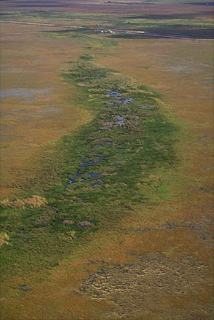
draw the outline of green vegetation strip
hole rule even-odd
[[[96,65],[90,61],[91,57],[83,55],[79,61],[72,63],[70,71],[62,76],[69,82],[76,83],[76,89],[81,95],[81,102],[95,114],[93,121],[86,125],[75,135],[63,137],[56,146],[55,151],[44,165],[41,177],[35,181],[29,181],[26,187],[32,190],[31,197],[18,201],[7,201],[2,204],[2,250],[1,254],[2,278],[32,270],[37,271],[57,266],[61,259],[72,253],[73,248],[90,234],[101,228],[111,228],[117,219],[128,213],[135,205],[153,201],[155,193],[159,190],[159,202],[163,190],[168,189],[154,175],[159,169],[167,171],[178,163],[173,147],[176,129],[166,113],[158,104],[159,96],[149,91],[147,87],[137,85],[135,81],[112,72]],[[41,190],[42,183],[44,191],[39,193],[46,198],[32,196],[35,191]],[[53,179],[54,185],[49,183]]]

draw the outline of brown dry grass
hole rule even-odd
[[[9,236],[5,233],[0,233],[0,247],[2,247],[9,244],[9,241],[8,243],[9,239]]]
[[[13,201],[9,201],[9,199],[5,199],[1,201],[0,202],[0,206],[5,207],[3,208],[9,207],[13,207],[23,209],[25,209],[27,205],[27,207],[35,208],[39,208],[47,205],[47,203],[46,199],[40,196],[34,195],[33,196],[25,199],[17,199]]]
[[[36,26],[20,26],[5,24],[1,26],[1,35],[3,43],[1,46],[1,61],[2,65],[1,84],[1,90],[13,90],[19,88],[40,89],[52,90],[51,94],[37,94],[33,97],[25,98],[15,97],[5,99],[1,101],[1,134],[2,138],[1,147],[0,165],[1,169],[1,198],[16,196],[20,196],[20,189],[15,187],[19,181],[28,178],[33,178],[39,163],[41,153],[52,146],[63,135],[73,132],[82,125],[88,122],[92,117],[88,111],[83,109],[75,92],[71,85],[66,84],[60,77],[61,70],[69,60],[77,58],[81,50],[81,46],[79,42],[75,41],[45,39],[38,34],[42,29]]]

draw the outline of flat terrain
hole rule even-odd
[[[37,165],[35,160],[44,148],[47,143],[51,144],[64,134],[72,132],[78,127],[86,122],[90,119],[90,114],[79,106],[73,104],[75,93],[71,86],[68,87],[60,78],[60,73],[64,63],[68,60],[70,55],[77,57],[81,49],[81,44],[76,41],[71,42],[65,41],[58,43],[54,40],[43,39],[40,35],[41,28],[30,26],[19,26],[7,24],[2,24],[1,29],[1,38],[3,45],[1,49],[1,141],[1,167],[2,173],[1,188],[1,197],[7,197],[21,192],[16,188],[16,184],[20,180],[26,177],[32,177],[36,174],[33,171]],[[31,160],[31,164],[25,165]]]
[[[88,0],[74,0],[70,1],[66,0],[57,0],[45,1],[41,0],[35,1],[3,1],[1,5],[3,9],[36,10],[58,11],[92,13],[103,13],[110,14],[108,13],[125,14],[150,14],[154,13],[157,14],[158,12],[162,13],[170,13],[178,11],[182,11],[189,12],[194,11],[199,12],[203,11],[206,12],[210,12],[213,5],[213,1],[185,1],[173,1],[169,0],[163,1],[145,1],[114,1],[96,0],[92,1]]]
[[[1,165],[1,209],[2,213],[1,254],[2,274],[1,288],[2,320],[78,320],[118,319],[159,320],[214,319],[213,297],[213,123],[213,41],[210,35],[212,5],[170,3],[142,4],[138,5],[95,1],[59,1],[3,1],[4,14],[1,25],[1,122],[2,126]],[[124,37],[126,31],[133,32],[146,29],[146,35]],[[115,30],[115,35],[99,31]],[[161,36],[155,39],[156,29]]]

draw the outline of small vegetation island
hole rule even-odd
[[[213,53],[213,1],[161,0],[121,0],[116,1],[96,0],[11,0],[1,2],[1,93],[1,148],[0,152],[1,192],[0,200],[1,222],[0,240],[1,288],[1,320],[196,320],[210,320],[214,318],[213,219],[213,70],[214,66]]]

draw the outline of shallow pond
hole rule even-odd
[[[51,94],[52,92],[52,90],[46,89],[34,89],[22,88],[18,88],[16,89],[10,90],[0,91],[0,97],[1,99],[14,98],[31,98],[31,97],[35,98],[35,95],[40,94]]]

